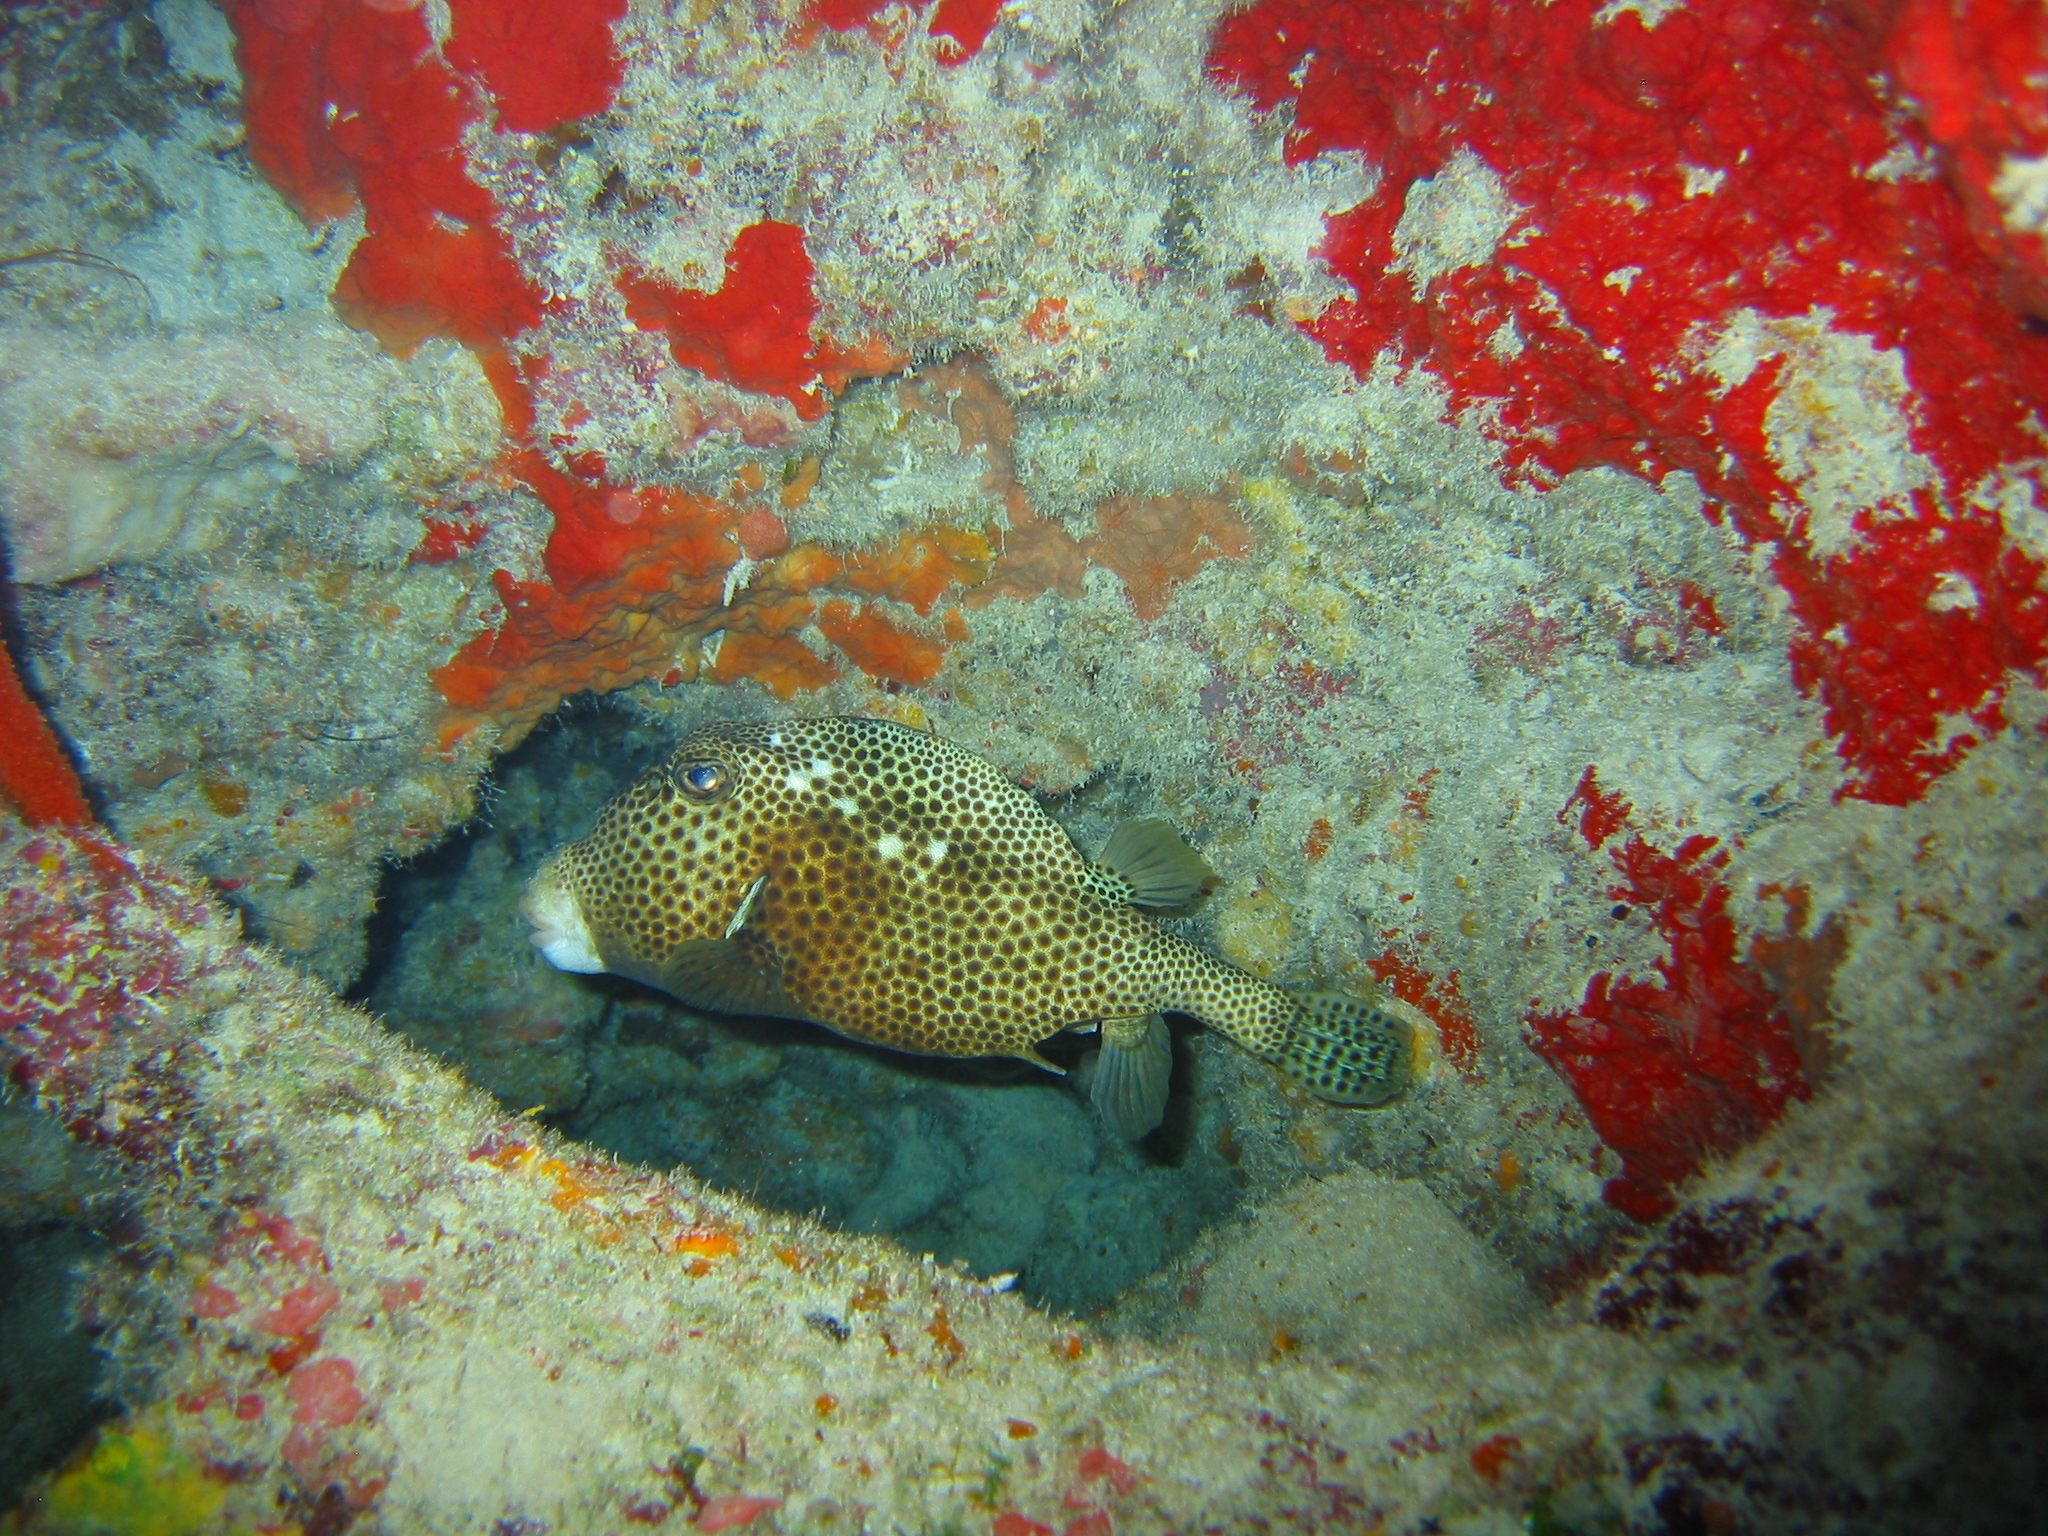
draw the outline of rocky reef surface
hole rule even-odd
[[[1233,1228],[1108,1330],[1048,1316],[989,1278],[720,1193],[685,1171],[652,1175],[555,1136],[491,1100],[238,933],[235,916],[188,878],[96,834],[7,830],[1,1006],[13,1071],[128,1192],[116,1251],[88,1268],[81,1302],[123,1413],[8,1518],[21,1531],[239,1530],[276,1516],[349,1528],[604,1530],[676,1521],[800,1530],[1410,1529],[1612,1529],[2021,1527],[2033,1509],[2029,1418],[2042,1254],[2034,1206],[2045,1064],[2025,1014],[2039,977],[2006,955],[1975,966],[1896,1052],[1848,1055],[1828,1090],[1690,1187],[1676,1213],[1600,1267],[1532,1287],[1423,1184],[1360,1166],[1303,1184]],[[1976,826],[1969,879],[1917,880],[1918,902],[1945,901],[1957,928],[2006,926],[1976,884],[2020,848],[2039,872],[2039,789],[2024,821]],[[1872,969],[1836,986],[1846,1011],[1895,1006],[1904,982]],[[1942,806],[1893,843],[1902,875],[1942,822]]]
[[[53,1389],[20,1529],[601,1530],[648,1523],[887,1531],[2021,1529],[2038,1450],[2040,1026],[2048,964],[2042,163],[2048,25],[2015,7],[1379,0],[647,3],[48,0],[0,22],[0,521],[8,554],[4,906],[8,1316],[50,1327],[56,1265],[84,1265],[76,1320],[107,1361],[102,1403]],[[1189,935],[1283,984],[1383,991],[1421,1021],[1411,1093],[1370,1114],[1321,1106],[1216,1041],[1185,1034],[1175,1115],[1144,1148],[1110,1143],[1059,1084],[906,1062],[547,970],[512,917],[521,877],[661,744],[701,718],[862,711],[940,731],[1030,784],[1091,851],[1120,819],[1169,817],[1220,874]]]

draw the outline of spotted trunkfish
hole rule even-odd
[[[1090,862],[1028,792],[982,758],[934,736],[883,720],[852,717],[703,725],[603,809],[591,834],[556,850],[533,879],[520,906],[546,959],[567,972],[612,972],[656,987],[699,1009],[812,1021],[852,1038],[908,1052],[952,1057],[1011,1056],[1057,1071],[1035,1048],[1061,1031],[1099,1028],[1101,1045],[1089,1092],[1108,1127],[1135,1140],[1162,1122],[1172,1066],[1165,1012],[1191,1016],[1283,1070],[1314,1095],[1342,1105],[1379,1105],[1404,1087],[1412,1031],[1388,1009],[1340,992],[1292,994],[1202,950],[1144,912],[1185,906],[1214,879],[1207,865],[1161,820],[1124,824]]]

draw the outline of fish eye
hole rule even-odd
[[[730,775],[723,765],[714,762],[698,761],[682,765],[673,775],[674,781],[684,794],[695,800],[710,801],[720,796],[729,785]]]

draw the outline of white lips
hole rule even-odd
[[[533,878],[518,909],[531,926],[530,940],[557,969],[578,973],[598,973],[606,970],[575,896],[561,885],[550,862]]]

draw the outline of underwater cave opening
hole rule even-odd
[[[1089,1316],[1170,1263],[1277,1177],[1257,1136],[1233,1134],[1223,1090],[1238,1054],[1199,1032],[1176,1032],[1176,1091],[1164,1126],[1136,1145],[1110,1134],[1074,1084],[1019,1061],[918,1057],[860,1044],[806,1023],[704,1014],[631,980],[555,971],[531,945],[516,906],[527,881],[555,846],[585,833],[602,805],[670,747],[674,730],[624,706],[573,703],[496,765],[483,814],[430,853],[386,872],[371,936],[369,964],[350,997],[515,1111],[628,1161],[660,1169],[682,1166],[713,1185],[850,1232],[882,1234],[984,1277],[1009,1274],[1034,1305]],[[1092,1046],[1071,1034],[1046,1043],[1045,1055],[1072,1073]],[[1089,816],[1083,792],[1048,807],[1064,819]]]

